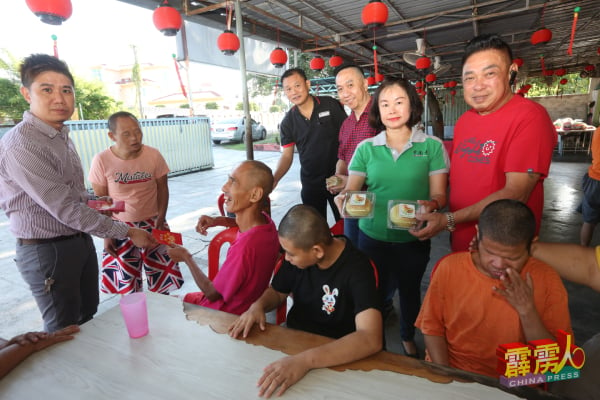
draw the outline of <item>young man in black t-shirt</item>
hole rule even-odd
[[[337,340],[277,361],[266,367],[258,383],[260,387],[259,395],[268,397],[275,392],[278,396],[303,377],[309,370],[343,364],[363,358],[380,351],[383,343],[382,322],[375,270],[367,257],[358,250],[344,236],[332,237],[326,221],[314,208],[304,205],[296,205],[285,215],[279,226],[279,241],[285,251],[286,260],[273,279],[272,284],[255,303],[230,326],[229,333],[234,338],[241,336],[245,338],[255,323],[264,331],[266,321],[265,312],[271,311],[287,299],[287,295],[293,295],[294,303],[288,314],[287,321],[288,327],[307,331],[331,337]]]

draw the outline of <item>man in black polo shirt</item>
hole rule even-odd
[[[286,115],[282,121],[280,127],[281,143],[283,150],[274,174],[275,186],[287,172],[292,164],[295,146],[297,145],[301,164],[302,202],[313,207],[327,219],[327,203],[329,203],[336,221],[341,217],[334,203],[332,194],[327,191],[325,180],[334,174],[337,158],[339,129],[347,116],[342,105],[337,100],[327,96],[313,96],[309,94],[310,83],[302,69],[293,68],[286,71],[282,76],[283,89],[288,99],[295,105]]]

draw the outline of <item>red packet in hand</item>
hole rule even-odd
[[[125,205],[124,201],[115,201],[111,204],[106,201],[100,200],[88,200],[87,205],[92,208],[96,210],[103,211],[107,211],[120,212],[125,211]]]
[[[169,245],[175,244],[182,245],[182,236],[180,233],[176,233],[168,231],[153,229],[152,231],[152,235],[159,243]]]

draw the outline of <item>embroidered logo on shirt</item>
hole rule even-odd
[[[335,296],[339,295],[338,294],[338,289],[334,288],[330,293],[330,289],[328,285],[323,285],[323,290],[325,294],[323,295],[322,299],[323,303],[322,310],[326,312],[329,315],[335,311],[335,305],[336,301]]]
[[[492,140],[480,141],[475,138],[469,138],[458,144],[454,152],[454,156],[461,158],[466,158],[468,162],[482,164],[490,164],[492,156],[495,150],[496,145],[496,141]]]
[[[139,171],[132,174],[120,172],[115,172],[115,178],[114,182],[121,184],[131,184],[145,182],[152,180],[152,174],[147,172]]]
[[[495,141],[491,140],[489,140],[485,142],[482,148],[482,154],[485,156],[489,156],[494,152],[495,146]]]

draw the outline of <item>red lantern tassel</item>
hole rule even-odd
[[[56,35],[52,35],[51,37],[53,40],[53,47],[54,57],[58,59],[59,58],[58,51],[57,41],[57,37]]]
[[[179,66],[177,62],[175,54],[172,55],[174,62],[176,71],[179,81],[183,96],[186,98],[188,97],[180,74]]]
[[[540,57],[540,61],[542,70],[542,74],[545,75],[546,68],[545,70],[544,54],[543,56],[543,53]]]
[[[577,21],[578,19],[578,14],[580,10],[580,7],[575,7],[574,10],[574,17],[571,32],[571,34],[569,46],[567,52],[568,55],[572,56],[572,50],[575,34]]]

